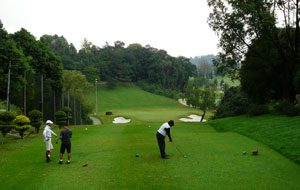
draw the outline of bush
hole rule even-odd
[[[72,109],[70,107],[66,106],[64,107],[62,107],[60,111],[62,111],[66,113],[67,115],[67,120],[68,122],[71,118],[72,120]]]
[[[6,143],[5,142],[5,136],[11,131],[14,126],[12,121],[14,120],[16,116],[15,115],[14,113],[6,111],[0,113],[0,130],[2,134],[2,144]]]
[[[28,116],[31,122],[31,125],[35,128],[37,133],[39,133],[39,129],[42,124],[42,114],[41,112],[37,110],[34,110],[28,113],[30,114]]]
[[[268,107],[264,105],[251,104],[248,109],[248,115],[251,116],[257,116],[261,115],[266,114],[269,112]]]
[[[31,128],[30,121],[31,120],[27,117],[23,115],[18,115],[20,116],[16,116],[16,118],[12,121],[16,124],[15,125],[14,129],[20,134],[22,140],[24,137],[24,135],[25,131]]]
[[[235,116],[241,115],[247,113],[248,107],[249,102],[247,98],[241,91],[239,87],[230,87],[225,93],[216,111],[216,118],[221,118]]]
[[[298,105],[294,106],[294,105],[286,101],[282,102],[281,102],[275,105],[274,108],[277,111],[281,114],[291,117],[292,117],[300,115],[300,111],[298,110],[300,110]]]
[[[59,127],[60,130],[62,126],[68,121],[68,117],[66,113],[63,111],[57,111],[55,114],[55,121],[56,123]]]

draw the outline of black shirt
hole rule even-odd
[[[62,130],[60,134],[60,138],[62,142],[63,143],[67,144],[71,143],[70,138],[72,138],[72,131],[70,129],[66,128]]]

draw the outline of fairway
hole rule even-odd
[[[299,175],[300,171],[300,166],[289,160],[273,150],[262,144],[235,133],[218,133],[207,124],[198,124],[176,123],[172,131],[173,140],[175,144],[166,143],[166,152],[170,155],[170,159],[164,161],[160,157],[155,134],[161,123],[149,123],[145,124],[122,124],[118,125],[108,124],[100,126],[87,126],[88,130],[85,130],[86,126],[78,127],[72,127],[73,132],[71,164],[58,165],[58,158],[59,146],[52,141],[55,149],[52,155],[53,162],[47,164],[44,159],[44,145],[41,134],[27,138],[22,141],[12,141],[0,147],[0,189],[135,189],[292,189],[297,189],[300,185]],[[251,156],[250,151],[258,147],[260,152],[258,156]],[[189,157],[185,159],[176,149],[175,145]],[[243,155],[243,151],[247,151],[249,154]],[[136,153],[140,153],[140,157],[135,157]],[[87,167],[81,166],[88,163]]]
[[[133,85],[123,86],[118,86],[112,90],[106,88],[105,85],[99,85],[98,92],[98,115],[104,123],[111,123],[114,117],[120,116],[132,119],[132,122],[163,122],[172,119],[176,121],[182,117],[186,117],[192,114],[202,115],[202,111],[200,109],[190,108],[182,105],[178,103],[178,101],[168,98],[150,93],[142,90],[138,87]],[[87,96],[87,101],[94,105],[95,105],[95,91],[91,91],[88,97]],[[113,115],[107,117],[104,113],[108,111],[113,112]],[[205,116],[206,120],[212,114],[209,110]]]

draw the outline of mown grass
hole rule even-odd
[[[59,146],[54,144],[54,151],[52,155],[54,162],[46,163],[44,159],[44,145],[41,134],[32,136],[23,140],[13,141],[0,147],[0,189],[109,189],[212,189],[240,189],[297,189],[300,185],[299,175],[300,171],[300,166],[266,146],[260,143],[238,134],[229,132],[219,133],[207,124],[176,123],[176,125],[172,130],[174,144],[167,142],[166,149],[171,159],[165,160],[160,158],[155,134],[161,123],[140,123],[138,124],[121,124],[117,125],[109,124],[98,126],[86,126],[70,127],[73,131],[71,164],[58,165],[58,156]],[[243,150],[249,152],[258,146],[262,153],[258,156],[242,155]],[[185,158],[176,150],[176,145],[189,158]],[[136,153],[140,153],[140,157],[135,157]],[[88,163],[87,167],[81,166]]]
[[[300,164],[300,117],[289,117],[277,115],[264,115],[255,117],[242,116],[217,120],[210,122],[210,125],[220,132],[228,132],[226,131],[236,132],[249,137],[265,144],[289,158]]]
[[[203,112],[199,109],[196,109],[184,106],[178,103],[178,101],[172,99],[157,95],[141,90],[139,87],[131,85],[127,86],[117,86],[114,90],[107,89],[105,85],[99,85],[98,96],[98,115],[104,123],[111,123],[114,117],[121,116],[132,119],[133,122],[163,122],[167,120],[172,119],[176,121],[182,117],[186,117],[192,114],[202,115]],[[95,92],[92,90],[87,99],[88,102],[95,104]],[[112,116],[106,116],[104,113],[108,111],[114,112]],[[208,111],[206,115],[205,119],[207,119],[211,116],[212,112]]]

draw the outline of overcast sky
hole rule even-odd
[[[191,57],[209,54],[217,54],[217,36],[209,27],[207,23],[207,18],[210,11],[205,0],[0,0],[0,18],[5,28],[9,33],[13,33],[19,30],[23,27],[37,38],[45,34],[64,36],[69,42],[74,44],[78,50],[84,38],[86,38],[95,45],[101,47],[107,42],[112,45],[115,41],[119,40],[124,42],[126,46],[132,43],[139,43],[144,46],[148,44],[156,48],[165,50],[172,56],[180,56]]]

